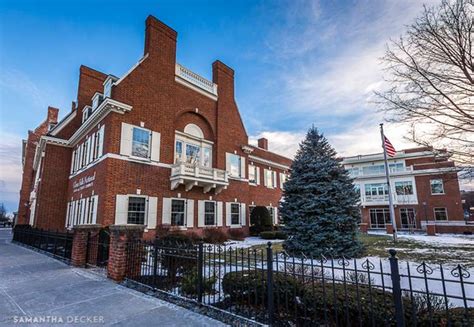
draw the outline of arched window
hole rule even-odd
[[[184,129],[184,133],[191,135],[198,138],[204,138],[204,135],[202,131],[197,125],[191,123],[187,125],[186,126]]]
[[[206,167],[212,167],[212,150],[213,142],[204,139],[204,135],[200,127],[195,124],[189,123],[184,129],[184,133],[176,131],[175,152],[175,162],[185,162],[189,164],[194,164]]]

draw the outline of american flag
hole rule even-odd
[[[396,151],[394,147],[388,139],[388,138],[384,136],[384,145],[387,155],[391,156],[389,157],[394,157],[396,153]]]

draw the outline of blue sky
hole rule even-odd
[[[43,119],[48,105],[61,108],[60,117],[64,116],[76,97],[79,66],[83,64],[104,72],[121,76],[143,55],[144,21],[150,13],[178,31],[178,62],[207,78],[211,78],[211,63],[217,58],[236,70],[236,98],[248,132],[252,139],[263,136],[270,138],[270,148],[283,154],[292,155],[308,127],[313,123],[323,131],[340,154],[345,155],[379,151],[378,123],[383,119],[371,102],[373,91],[384,87],[379,59],[389,38],[396,38],[421,10],[423,1],[407,0],[313,1],[67,1],[18,1],[0,0],[0,154],[1,158],[0,199],[10,211],[16,210],[21,174],[21,139]],[[408,146],[399,127],[388,125],[387,132],[396,148]]]

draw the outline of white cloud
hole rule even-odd
[[[266,131],[254,136],[250,136],[250,144],[256,145],[259,138],[267,138],[269,141],[269,150],[278,154],[285,156],[289,158],[293,158],[298,148],[299,144],[305,137],[305,133],[297,133],[277,131]]]
[[[17,209],[22,174],[21,159],[21,151],[22,139],[20,136],[13,134],[4,132],[0,132],[0,201],[4,203],[8,211],[16,211]]]

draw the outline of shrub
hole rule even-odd
[[[263,239],[267,239],[272,240],[277,239],[281,239],[283,240],[287,238],[287,234],[283,232],[279,231],[264,231],[259,234],[259,236]]]
[[[184,294],[189,295],[197,295],[197,285],[198,279],[197,270],[193,269],[183,277],[181,288]],[[216,282],[216,277],[210,277],[208,278],[203,278],[202,286],[202,290],[203,294],[213,294],[215,290],[214,289],[214,285]]]
[[[245,234],[244,230],[240,229],[230,229],[228,232],[230,239],[235,240],[244,240],[245,238]]]
[[[221,244],[228,240],[228,234],[224,230],[217,228],[205,228],[203,232],[203,241],[207,243],[216,244]]]
[[[271,240],[276,239],[276,232],[270,231],[264,231],[262,232],[261,232],[259,236],[263,239],[266,239]]]
[[[167,275],[171,282],[174,282],[179,275],[182,275],[191,270],[196,268],[197,263],[194,257],[188,252],[195,248],[194,242],[188,235],[181,233],[170,233],[157,240],[159,255],[158,257],[163,267],[167,270]]]
[[[225,274],[222,283],[222,287],[224,294],[228,296],[233,303],[259,305],[266,303],[267,299],[267,294],[266,290],[267,286],[267,270],[256,270],[238,271]],[[287,296],[296,290],[296,291],[300,289],[300,285],[297,280],[290,275],[282,273],[273,273],[274,293],[274,297],[275,303],[285,303],[285,294],[289,303],[293,303],[295,297]]]
[[[275,231],[275,235],[276,239],[279,239],[284,240],[288,238],[286,237],[288,237],[286,233],[282,231]]]
[[[273,224],[272,219],[270,213],[266,207],[262,206],[256,206],[252,211],[250,218],[250,223],[254,226],[258,226],[259,231],[267,231],[272,230],[272,226]]]
[[[290,274],[282,272],[273,272],[274,286],[274,303],[276,312],[283,317],[291,313],[295,317],[297,325],[324,323],[325,311],[329,325],[336,325],[336,320],[342,325],[347,316],[349,325],[351,321],[359,321],[359,303],[361,310],[360,318],[363,325],[371,325],[373,315],[376,325],[389,325],[393,323],[393,314],[392,295],[377,289],[366,287],[359,285],[356,290],[356,285],[346,284],[323,283],[319,280],[311,283],[306,283],[294,277]],[[222,284],[223,292],[234,302],[255,306],[266,304],[267,270],[252,270],[248,271],[232,272],[225,275]]]
[[[249,234],[252,236],[259,236],[259,235],[262,231],[262,227],[259,225],[254,225],[249,227]]]

